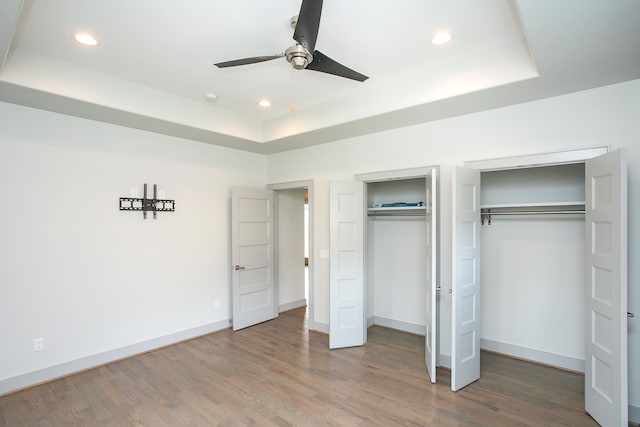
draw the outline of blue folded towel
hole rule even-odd
[[[396,202],[394,203],[384,203],[380,206],[383,207],[415,207],[422,206],[425,204],[422,202]]]

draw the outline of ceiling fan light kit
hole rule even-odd
[[[296,69],[306,69],[325,73],[362,82],[368,79],[368,77],[349,68],[328,57],[315,49],[315,44],[317,39],[322,9],[322,0],[302,0],[300,11],[298,15],[291,18],[290,23],[294,31],[293,38],[297,43],[287,49],[284,54],[246,58],[218,63],[214,64],[219,68],[224,68],[252,64],[271,60],[283,57]]]

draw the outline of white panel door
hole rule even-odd
[[[427,246],[427,257],[426,261],[427,269],[427,275],[426,279],[427,289],[426,325],[425,332],[425,363],[428,374],[432,383],[436,383],[437,331],[438,331],[436,302],[437,302],[436,265],[436,229],[437,221],[436,214],[437,210],[436,199],[437,201],[436,184],[437,178],[436,173],[436,169],[432,169],[431,174],[426,177],[426,187],[427,191],[425,203],[427,230],[426,242]]]
[[[276,316],[276,306],[274,294],[273,265],[273,194],[271,190],[239,188],[232,188],[232,277],[233,331],[272,319]]]
[[[452,237],[453,252],[452,257],[452,357],[451,390],[455,391],[480,378],[480,211],[480,174],[478,170],[457,167],[453,176],[452,195],[453,200]]]
[[[330,349],[363,345],[366,341],[366,323],[364,305],[364,204],[363,198],[364,190],[364,182],[345,182],[331,181],[330,186],[330,330],[329,345]]]
[[[628,425],[627,366],[627,172],[625,151],[618,150],[586,162],[586,214],[585,219],[586,231],[587,329],[585,359],[585,409],[602,426],[624,426]]]

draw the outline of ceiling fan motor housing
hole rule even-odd
[[[288,62],[296,69],[303,69],[307,67],[307,65],[313,61],[313,55],[303,46],[299,44],[290,47],[285,51],[285,55]]]

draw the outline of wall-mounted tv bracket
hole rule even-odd
[[[157,219],[157,212],[175,212],[175,201],[173,200],[157,199],[157,185],[153,184],[153,198],[151,199],[147,198],[147,185],[145,182],[144,187],[143,198],[119,198],[119,209],[122,211],[142,211],[145,220],[149,211],[153,212],[153,218]]]

